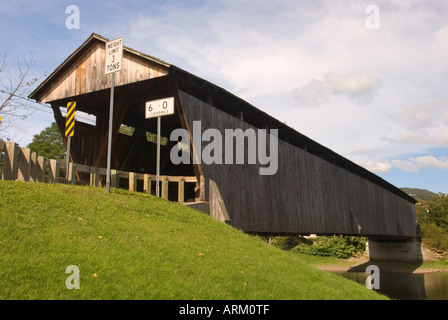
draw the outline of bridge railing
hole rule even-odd
[[[84,185],[89,185],[92,187],[101,187],[107,173],[105,168],[100,168],[69,162],[68,169],[68,174],[66,174],[66,165],[65,161],[50,159],[46,159],[26,147],[19,147],[15,142],[3,141],[0,140],[0,175],[2,180],[15,180],[29,182],[64,183]],[[125,186],[131,191],[141,191],[150,194],[155,190],[152,187],[156,180],[156,175],[122,171],[111,169],[111,187],[116,188]],[[193,183],[198,184],[198,179],[194,176],[170,176],[160,175],[161,191],[161,197],[168,200],[169,196],[169,184],[177,183],[177,202],[185,202],[185,183]],[[89,182],[80,177],[89,177]]]

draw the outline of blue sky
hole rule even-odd
[[[448,54],[448,1],[435,1],[298,1],[294,0],[158,1],[0,1],[0,53],[7,52],[11,68],[14,56],[28,57],[31,53],[36,60],[33,69],[34,74],[50,73],[94,32],[111,39],[124,35],[125,45],[159,58],[216,84],[242,98],[314,140],[370,170],[398,187],[417,187],[448,194]],[[54,119],[48,108],[36,105],[36,110],[27,119],[17,121],[7,130],[0,133],[24,146]],[[66,20],[69,16],[65,8],[75,4],[80,10],[80,29],[67,29]],[[366,19],[379,18],[379,30],[366,27]],[[378,9],[379,17],[365,10],[372,4]]]

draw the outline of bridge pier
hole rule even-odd
[[[373,238],[368,238],[367,249],[369,254],[370,260],[376,261],[407,262],[423,262],[423,255],[421,245],[421,238],[397,239]]]

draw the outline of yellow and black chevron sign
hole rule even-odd
[[[73,136],[74,132],[75,118],[76,105],[76,101],[72,101],[67,103],[66,125],[65,135],[66,137],[70,137]]]

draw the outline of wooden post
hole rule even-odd
[[[120,179],[119,175],[119,171],[115,169],[111,169],[111,187],[114,188],[119,188],[119,183]]]
[[[36,177],[36,182],[45,182],[45,168],[46,170],[45,162],[45,158],[42,156],[37,156],[37,160]]]
[[[18,175],[17,177],[18,181],[22,181],[26,182],[30,181],[31,161],[31,152],[30,148],[20,147],[18,151]]]
[[[201,175],[200,178],[199,184],[200,188],[199,195],[199,200],[201,201],[205,201],[205,180],[203,175]]]
[[[168,180],[166,176],[162,176],[162,198],[166,200],[168,200]]]
[[[76,182],[76,164],[75,164],[72,162],[69,163],[69,168],[68,183],[71,184],[75,184]]]
[[[50,165],[48,181],[50,183],[58,183],[59,181],[60,163],[59,161],[54,159],[50,159]]]
[[[129,191],[133,192],[136,191],[137,191],[137,182],[136,173],[133,172],[129,172]]]
[[[182,177],[179,178],[178,189],[178,202],[183,203],[184,201],[184,180],[186,180]]]
[[[230,217],[218,187],[215,181],[209,179],[209,204],[210,216],[211,216],[220,221],[224,222],[228,224],[230,223]]]
[[[151,175],[149,174],[144,174],[144,192],[145,192],[149,194],[151,194]]]
[[[37,182],[38,171],[37,156],[38,156],[36,152],[31,151],[30,170],[30,182]]]
[[[16,180],[17,178],[18,160],[17,162],[18,154],[18,145],[13,142],[12,142],[7,141],[6,144],[4,159],[3,168],[3,180]]]
[[[99,169],[96,167],[91,167],[90,177],[90,186],[93,187],[98,187],[99,179]]]

